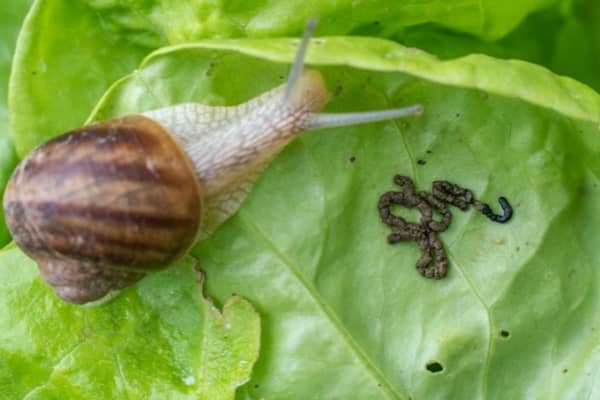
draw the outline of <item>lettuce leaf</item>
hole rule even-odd
[[[30,0],[20,0],[15,2],[9,7],[3,7],[3,11],[0,15],[0,195],[1,195],[12,171],[18,161],[13,142],[9,122],[8,103],[8,83],[11,63],[17,36],[20,26],[30,3]],[[10,241],[10,236],[4,221],[4,214],[0,212],[0,248]]]
[[[426,112],[419,118],[309,133],[290,145],[263,174],[239,212],[211,238],[195,246],[190,258],[174,269],[150,276],[104,306],[83,309],[58,302],[30,262],[15,246],[0,252],[0,316],[0,391],[14,398],[195,398],[235,398],[496,399],[517,398],[579,399],[600,397],[598,370],[600,363],[600,277],[596,239],[600,216],[600,95],[590,87],[531,63],[471,54],[470,45],[491,49],[479,39],[499,38],[518,25],[527,14],[558,2],[420,2],[400,3],[379,19],[382,9],[365,12],[366,2],[339,3],[339,14],[325,2],[305,4],[265,2],[226,2],[217,6],[197,1],[184,3],[143,1],[35,2],[19,40],[9,100],[17,149],[21,155],[53,135],[93,119],[101,119],[187,101],[218,105],[239,104],[283,82],[293,56],[295,39],[217,39],[186,43],[206,37],[297,35],[309,11],[322,10],[321,33],[365,34],[397,38],[420,29],[424,38],[437,37],[450,48],[441,60],[426,52],[381,39],[340,36],[313,40],[307,58],[312,67],[322,71],[334,96],[326,111],[356,111],[422,103]],[[474,211],[455,210],[451,228],[440,235],[451,259],[449,276],[440,282],[423,279],[413,268],[420,254],[414,242],[387,245],[388,227],[380,223],[376,206],[380,193],[398,189],[391,181],[396,172],[413,177],[419,190],[428,190],[433,180],[446,179],[471,189],[479,200],[493,204],[497,196],[506,196],[516,209],[511,223],[496,225]],[[519,40],[532,25],[550,30],[556,14],[535,14],[505,40]],[[224,308],[221,315],[200,295],[193,266],[197,258],[206,274],[206,293]],[[543,47],[531,44],[498,55],[528,54],[548,66]],[[586,20],[581,12],[563,18],[593,31],[594,13]],[[565,44],[556,51],[566,60],[574,55]],[[551,43],[570,43],[560,31]],[[294,20],[280,18],[294,9]],[[598,59],[591,56],[585,71]]]
[[[338,34],[367,34],[373,36],[391,37],[404,27],[427,23],[433,23],[486,38],[496,38],[505,35],[530,13],[560,1],[556,0],[533,0],[500,4],[492,1],[470,0],[454,0],[442,2],[435,0],[414,0],[410,2],[332,1],[305,2],[296,0],[283,2],[261,1],[231,1],[220,4],[198,0],[182,2],[166,1],[137,1],[91,0],[80,2],[37,0],[34,4],[20,36],[15,62],[16,68],[11,79],[11,108],[20,111],[13,115],[12,126],[15,131],[17,152],[22,157],[35,146],[40,135],[48,138],[81,125],[103,92],[118,78],[134,70],[145,55],[165,45],[184,43],[209,37],[232,37],[297,36],[302,30],[307,19],[316,16],[321,19],[317,35]]]
[[[424,49],[445,59],[455,58],[474,53],[481,53],[507,59],[519,59],[546,66],[556,73],[570,76],[590,86],[596,90],[600,90],[600,78],[597,72],[600,68],[600,26],[597,22],[600,18],[600,3],[592,0],[574,0],[570,6],[559,3],[552,7],[546,8],[531,14],[517,27],[505,37],[496,41],[486,41],[472,35],[467,35],[439,27],[424,25],[409,27],[398,33],[394,38],[405,45]]]
[[[232,292],[241,293],[260,309],[265,322],[262,353],[251,381],[240,394],[252,398],[524,398],[531,392],[546,398],[579,398],[597,388],[594,378],[600,340],[592,329],[597,329],[599,297],[591,294],[599,281],[594,262],[594,231],[600,203],[599,163],[595,154],[599,149],[600,96],[584,85],[531,64],[473,55],[447,62],[381,39],[322,38],[309,50],[308,61],[323,72],[336,95],[326,111],[345,111],[384,108],[419,102],[425,105],[425,115],[414,119],[310,133],[293,143],[263,175],[242,210],[213,237],[193,251],[207,271],[208,292],[222,300]],[[286,75],[287,66],[272,61],[292,61],[293,49],[288,40],[222,40],[163,49],[148,57],[137,72],[115,84],[100,102],[93,119],[101,119],[180,102],[203,101],[213,104],[236,104],[264,91]],[[394,188],[390,180],[396,172],[412,176],[420,189],[428,189],[434,179],[448,179],[472,189],[485,202],[504,194],[515,206],[515,219],[506,226],[494,224],[473,211],[464,214],[456,211],[451,229],[442,235],[453,265],[448,279],[438,282],[423,279],[413,268],[419,253],[413,242],[390,247],[386,241],[387,227],[380,223],[376,208],[379,194]],[[203,77],[190,86],[189,77]]]
[[[237,295],[227,298],[222,313],[201,295],[193,261],[189,260],[168,271],[150,276],[137,286],[104,305],[92,307],[74,306],[58,300],[50,288],[41,281],[36,266],[14,246],[0,252],[0,280],[4,294],[0,300],[0,324],[4,329],[0,335],[0,387],[5,398],[50,399],[66,398],[89,399],[140,398],[155,399],[195,399],[199,398],[233,399],[236,387],[247,381],[258,354],[260,331],[259,317],[250,304]]]

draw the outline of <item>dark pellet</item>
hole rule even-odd
[[[432,193],[424,192],[416,193],[412,180],[406,176],[396,175],[393,181],[403,189],[399,192],[387,192],[380,196],[378,208],[382,222],[391,227],[393,231],[388,237],[388,243],[392,244],[405,240],[414,240],[418,245],[421,251],[421,256],[416,265],[417,270],[425,277],[435,279],[440,279],[446,276],[449,262],[442,242],[437,238],[437,233],[445,231],[451,223],[452,214],[445,204],[453,205],[465,211],[469,205],[473,206],[492,221],[502,223],[506,222],[512,217],[513,211],[505,196],[498,199],[503,212],[502,216],[495,214],[488,204],[477,201],[470,190],[446,181],[435,181],[432,185]],[[422,214],[419,224],[407,222],[403,217],[394,215],[391,211],[392,205],[401,205],[408,208],[415,208]],[[434,220],[434,210],[442,216],[441,220]],[[416,162],[422,164],[423,159]]]

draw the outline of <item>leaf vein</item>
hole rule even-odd
[[[256,234],[255,237],[258,238],[271,249],[306,290],[309,294],[309,296],[330,322],[344,340],[346,344],[353,352],[357,359],[376,382],[380,384],[376,386],[385,394],[386,399],[404,399],[405,397],[398,392],[379,369],[368,356],[347,330],[343,326],[342,322],[337,317],[334,311],[326,304],[325,300],[311,282],[308,281],[301,271],[300,267],[291,259],[261,230],[256,222],[249,216],[240,212],[240,219],[246,226]]]

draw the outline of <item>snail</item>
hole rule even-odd
[[[214,107],[193,103],[185,103],[88,125],[49,140],[32,151],[23,159],[11,176],[3,198],[6,221],[15,242],[37,265],[42,275],[62,300],[77,304],[95,302],[136,282],[148,273],[166,268],[184,256],[194,243],[210,234],[238,209],[259,173],[289,143],[304,131],[385,120],[421,113],[421,105],[379,111],[333,114],[319,113],[329,99],[323,76],[317,71],[303,69],[304,57],[315,23],[309,21],[286,83],[240,105],[232,107]]]

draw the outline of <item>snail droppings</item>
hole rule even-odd
[[[392,228],[393,232],[388,237],[388,243],[393,244],[403,240],[412,240],[416,241],[421,251],[421,256],[416,265],[417,270],[426,278],[440,279],[446,277],[448,266],[448,259],[444,247],[437,234],[446,230],[451,223],[452,215],[446,204],[453,205],[464,211],[471,205],[481,212],[493,222],[506,223],[513,216],[513,210],[506,198],[500,196],[499,201],[503,211],[503,215],[497,215],[491,210],[490,206],[475,199],[471,191],[447,181],[434,181],[431,193],[423,191],[416,193],[412,180],[408,176],[396,175],[393,181],[403,189],[399,192],[392,191],[381,194],[378,205],[381,220]],[[409,223],[404,218],[394,215],[391,210],[392,205],[399,205],[409,208],[416,208],[422,215],[419,223]],[[435,210],[442,216],[440,221],[433,219]]]

